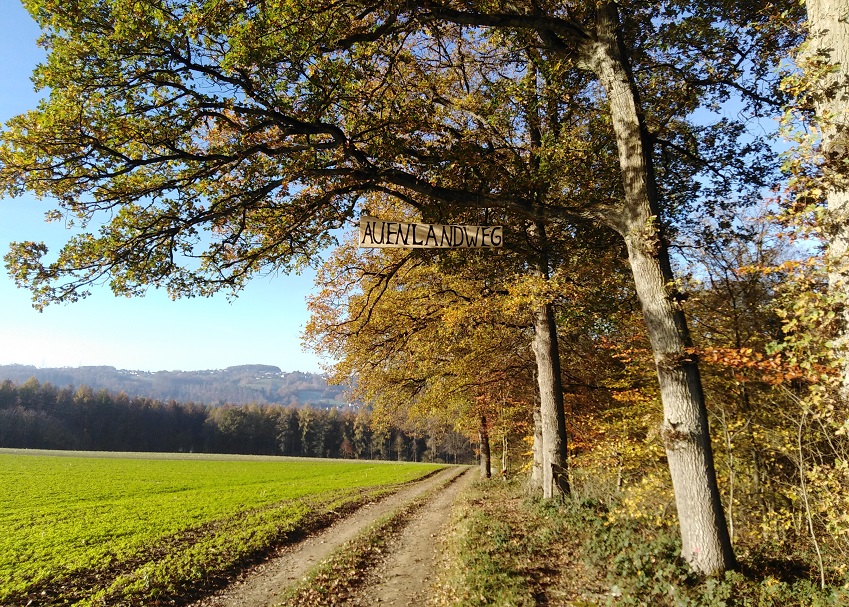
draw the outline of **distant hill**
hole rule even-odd
[[[124,392],[130,396],[150,397],[155,399],[212,404],[272,403],[284,405],[309,404],[318,407],[344,406],[343,388],[328,385],[320,374],[301,372],[284,372],[276,366],[262,365],[241,365],[219,370],[149,372],[117,369],[110,366],[92,366],[72,368],[41,368],[25,365],[0,365],[0,381],[8,379],[19,384],[34,376],[40,383],[49,382],[59,387],[86,385],[96,390],[103,388],[109,391]]]

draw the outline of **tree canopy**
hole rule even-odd
[[[0,160],[3,193],[30,191],[59,201],[49,219],[72,219],[93,229],[72,239],[57,258],[47,259],[42,244],[22,241],[6,259],[19,282],[32,288],[37,305],[77,299],[93,282],[108,281],[115,293],[138,294],[150,286],[167,288],[172,295],[208,295],[220,289],[238,289],[256,272],[290,271],[310,262],[331,240],[332,231],[355,214],[359,196],[386,189],[417,206],[449,202],[468,207],[501,207],[525,215],[602,217],[611,226],[619,221],[607,208],[621,199],[620,186],[599,190],[605,172],[617,170],[605,102],[586,71],[587,55],[597,52],[596,9],[579,5],[474,6],[462,11],[450,4],[332,3],[275,0],[259,2],[80,0],[73,2],[30,0],[24,3],[42,27],[49,58],[34,73],[35,86],[50,92],[39,108],[11,120],[4,134]],[[667,2],[657,11],[653,2],[622,5],[624,35],[643,104],[644,121],[657,145],[665,216],[704,186],[681,182],[681,174],[705,169],[720,180],[748,156],[737,146],[708,147],[739,134],[740,126],[726,120],[711,128],[687,126],[687,116],[698,106],[722,102],[732,91],[745,90],[750,103],[766,103],[771,53],[781,41],[768,34],[776,17],[770,4],[703,3],[691,14],[687,3]],[[516,107],[524,94],[516,80],[535,64],[544,87],[532,120]],[[527,171],[529,125],[544,145],[535,171]],[[561,188],[562,166],[586,173],[584,189]],[[539,204],[534,198],[542,183],[550,199]]]

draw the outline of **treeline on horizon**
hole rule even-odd
[[[182,402],[217,404],[273,404],[298,406],[306,404],[323,407],[339,406],[344,403],[343,388],[339,386],[329,386],[322,375],[300,371],[286,372],[275,366],[258,364],[247,364],[212,370],[150,372],[135,370],[117,369],[111,366],[85,366],[73,368],[39,368],[29,365],[0,365],[0,379],[23,383],[33,377],[39,381],[61,386],[72,385],[79,386],[86,385],[95,390],[104,389],[116,393],[124,392],[130,396],[148,397],[165,401],[173,399]]]
[[[151,452],[180,452],[215,453],[467,463],[475,458],[468,439],[455,432],[434,426],[430,431],[412,430],[374,424],[369,409],[347,410],[261,404],[213,406],[189,402],[165,401],[100,390],[96,392],[86,385],[61,387],[32,378],[21,384],[6,380],[0,383],[0,448]]]

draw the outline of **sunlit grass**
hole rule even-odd
[[[273,530],[296,528],[299,520],[322,504],[345,502],[365,490],[399,484],[426,474],[439,466],[318,460],[260,459],[143,459],[119,457],[74,457],[46,455],[16,455],[0,453],[0,578],[0,601],[26,593],[30,588],[83,572],[99,571],[141,558],[183,532],[208,526],[226,528],[231,536],[241,526],[257,525],[259,519]],[[217,544],[206,537],[202,543]]]

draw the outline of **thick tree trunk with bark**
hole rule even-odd
[[[532,349],[535,355],[539,402],[539,416],[541,436],[541,474],[542,492],[545,499],[569,493],[567,466],[567,441],[557,329],[553,307],[549,302],[535,309],[533,320],[534,334]],[[545,226],[539,221],[530,227],[538,251],[535,273],[546,280],[550,278],[550,262],[547,251],[549,246]]]
[[[480,455],[480,467],[481,477],[487,479],[491,478],[491,457],[489,436],[486,417],[482,415],[480,421],[479,435]]]
[[[717,485],[702,387],[697,365],[687,352],[690,340],[685,318],[676,300],[670,263],[658,219],[656,190],[647,133],[642,122],[637,93],[622,52],[618,35],[618,17],[613,3],[599,9],[596,39],[584,49],[583,55],[598,77],[607,94],[616,137],[625,196],[624,205],[611,216],[611,224],[625,239],[630,263],[653,351],[664,410],[662,432],[674,489],[683,545],[682,556],[700,574],[714,574],[734,567],[735,561]]]
[[[714,574],[734,567],[735,561],[717,484],[705,405],[698,368],[686,350],[689,345],[687,330],[683,315],[675,306],[666,287],[671,278],[662,268],[656,251],[645,251],[646,241],[640,238],[626,238],[630,260],[654,355],[664,412],[661,434],[665,447],[674,490],[682,539],[682,555],[695,570],[703,574]]]
[[[549,498],[568,493],[566,428],[556,327],[552,306],[547,304],[538,308],[534,315],[534,330],[533,349],[537,365],[537,377],[540,396],[540,414],[542,441],[542,478],[543,498]]]
[[[829,241],[827,256],[829,268],[829,286],[842,305],[842,338],[839,342],[844,359],[842,392],[843,398],[849,400],[849,166],[846,161],[849,156],[849,8],[845,0],[807,0],[809,39],[808,56],[826,62],[831,68],[814,83],[813,97],[822,137],[821,145],[824,158],[823,173],[828,208],[826,231]]]

